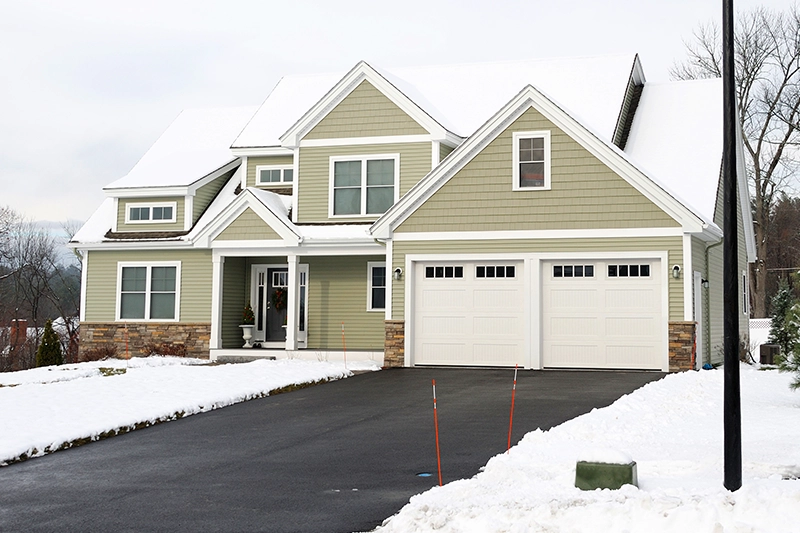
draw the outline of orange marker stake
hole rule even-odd
[[[507,454],[510,449],[513,421],[513,417],[515,398],[515,393],[517,381],[517,377],[518,365],[515,365],[515,369],[513,385],[512,390],[512,399],[511,403],[510,416],[508,437]]]
[[[436,379],[432,380],[433,392],[433,402],[434,418],[435,428],[436,446],[437,462],[438,472],[439,486],[442,486],[442,476],[441,469],[440,452],[437,409],[436,392],[435,380]]]
[[[345,370],[347,369],[346,358],[346,350],[345,333],[344,324],[342,321],[341,325],[342,339],[343,349],[343,353]]]

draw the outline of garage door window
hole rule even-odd
[[[608,277],[612,278],[650,277],[650,264],[615,264],[613,265],[608,265]]]
[[[582,277],[590,278],[594,277],[594,265],[553,265],[553,277],[556,278],[584,278]]]
[[[480,266],[476,266],[476,278],[515,278],[515,266],[499,265],[484,265]]]
[[[454,279],[459,278],[463,278],[463,266],[426,266],[425,271],[425,279],[433,279],[440,278],[445,279],[450,278]]]

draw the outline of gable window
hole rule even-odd
[[[331,158],[331,181],[330,216],[360,216],[379,215],[385,213],[396,201],[398,192],[397,181],[399,173],[399,154],[356,157],[343,157]]]
[[[178,320],[178,311],[180,276],[180,263],[176,262],[147,264],[143,263],[118,263],[118,299],[117,312],[118,320]]]
[[[513,190],[550,190],[550,179],[550,131],[534,131],[532,132],[514,132],[513,137]]]
[[[260,165],[256,167],[256,185],[270,185],[293,182],[293,167],[289,166],[266,166]]]
[[[385,263],[372,262],[368,262],[368,310],[373,311],[384,310],[386,305],[386,270]]]
[[[176,220],[177,202],[162,203],[142,204],[138,203],[134,204],[127,204],[126,217],[125,223],[174,223]]]

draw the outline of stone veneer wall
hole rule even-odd
[[[695,344],[696,322],[669,322],[669,372],[676,372],[693,370],[693,366],[695,354]]]
[[[384,366],[388,368],[404,367],[404,328],[405,324],[404,320],[385,320]]]
[[[211,327],[210,323],[128,323],[127,327],[128,349],[131,356],[143,355],[143,349],[146,344],[181,344],[185,346],[187,356],[202,358],[209,358],[210,335]],[[126,331],[125,324],[117,323],[80,323],[80,353],[111,343],[117,345],[117,354],[124,355],[126,348]]]

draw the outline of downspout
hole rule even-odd
[[[705,339],[704,359],[708,359],[702,363],[708,362],[710,365],[711,357],[710,313],[710,292],[707,290],[703,304],[704,310],[704,317],[706,324],[703,325],[705,332]],[[709,280],[709,251],[713,248],[722,245],[724,241],[724,236],[718,242],[706,247],[705,252],[705,279]]]

